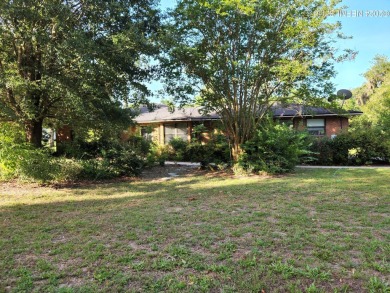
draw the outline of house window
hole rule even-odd
[[[319,136],[324,135],[325,135],[325,119],[307,119],[306,123],[307,129],[310,134]]]
[[[151,127],[149,126],[141,126],[141,135],[144,139],[148,140],[152,140],[153,136],[152,135],[152,131],[153,131]]]
[[[284,119],[280,119],[279,122],[281,125],[284,125],[290,128],[293,128],[293,122],[290,118],[289,120]]]
[[[164,140],[166,144],[169,143],[170,140],[174,138],[180,138],[185,141],[189,140],[188,139],[187,130],[187,123],[177,123],[173,124],[168,124],[164,125]]]

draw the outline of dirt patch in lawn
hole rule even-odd
[[[208,171],[201,170],[199,166],[184,165],[176,164],[172,164],[174,165],[157,166],[149,168],[143,171],[140,178],[144,180],[165,180],[174,178],[179,177],[186,177],[196,175],[203,175]]]
[[[33,195],[38,195],[45,191],[50,192],[54,189],[59,189],[92,187],[98,185],[144,180],[148,181],[155,180],[161,181],[168,180],[180,177],[184,177],[202,175],[206,174],[208,170],[203,170],[198,166],[189,165],[171,164],[173,165],[157,166],[145,169],[142,173],[140,177],[128,177],[124,176],[119,178],[104,180],[84,180],[49,184],[29,183],[14,181],[0,182],[0,195],[4,195],[21,196],[35,194]]]
[[[22,183],[14,181],[10,181],[12,182],[0,182],[0,195],[3,196],[17,196],[15,197],[22,196],[20,197],[27,195],[39,195],[46,191],[49,192],[52,190],[52,187],[35,183]]]

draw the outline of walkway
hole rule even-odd
[[[390,169],[390,166],[386,165],[368,166],[325,166],[307,165],[297,165],[296,168],[311,169],[383,169]]]

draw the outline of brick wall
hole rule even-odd
[[[72,141],[73,138],[72,131],[71,127],[67,125],[63,126],[57,130],[57,142],[67,142]]]
[[[317,116],[313,119],[325,119],[325,130],[326,136],[331,137],[332,135],[336,135],[340,133],[348,130],[348,118],[342,117],[327,117],[325,116],[321,117]],[[157,124],[139,124],[145,126],[147,125],[153,125],[153,139],[160,144],[164,144],[164,122]],[[204,124],[208,130],[208,132],[203,133],[202,143],[207,143],[210,139],[210,133],[216,133],[215,127],[217,126],[218,121],[209,121],[205,120]],[[281,119],[281,121],[287,122],[292,124],[295,129],[304,130],[306,127],[306,120],[302,118],[296,117],[292,119],[290,118]],[[187,125],[188,142],[191,138],[191,133],[194,126],[193,121],[189,121]],[[167,122],[172,124],[174,122]]]
[[[325,121],[325,131],[327,136],[330,137],[333,135],[336,135],[342,132],[346,132],[348,129],[348,119],[344,117],[327,117]]]
[[[348,119],[349,118],[341,117],[315,117],[315,119],[325,119],[325,130],[326,136],[331,137],[332,135],[336,135],[342,132],[346,132],[348,129],[349,124]],[[293,124],[295,129],[304,130],[306,126],[306,122],[305,119],[299,118],[294,118],[293,120]]]

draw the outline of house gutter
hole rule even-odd
[[[277,118],[290,118],[309,117],[313,117],[334,116],[356,116],[364,114],[362,112],[360,113],[349,113],[339,114],[335,113],[329,114],[313,114],[293,115],[275,115],[272,117]],[[222,119],[220,118],[190,118],[186,119],[181,119],[161,120],[152,120],[140,121],[134,120],[138,123],[152,123],[173,122],[180,122],[197,121],[218,120]]]
[[[310,115],[312,114],[296,115],[278,115],[272,116],[275,118],[291,118],[308,117],[315,117],[332,116],[356,116],[364,114],[362,113],[346,113],[344,114],[318,114]]]

